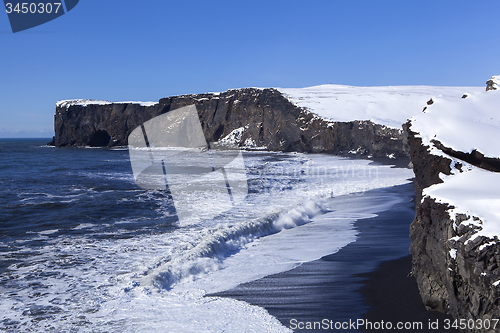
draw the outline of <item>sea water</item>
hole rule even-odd
[[[168,191],[143,189],[135,185],[127,148],[115,149],[57,148],[45,146],[47,139],[0,139],[0,290],[0,329],[7,331],[110,332],[283,332],[290,331],[262,308],[229,298],[205,297],[206,294],[228,290],[242,283],[292,269],[304,263],[335,252],[357,239],[354,221],[370,217],[394,203],[388,202],[377,206],[360,203],[357,209],[332,204],[339,196],[407,183],[412,170],[376,164],[368,160],[343,158],[334,156],[291,153],[247,152],[243,154],[249,193],[243,202],[212,218],[190,225],[179,225],[173,200]]]

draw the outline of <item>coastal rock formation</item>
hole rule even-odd
[[[500,80],[500,76],[493,76],[485,83],[487,84],[486,91],[495,90],[497,90],[499,86]]]
[[[150,119],[175,109],[192,104],[196,106],[207,142],[216,142],[241,148],[322,153],[354,153],[382,157],[389,156],[393,157],[408,156],[409,151],[406,139],[407,135],[401,130],[367,121],[334,122],[323,119],[309,111],[293,104],[276,89],[265,89],[245,88],[214,94],[213,93],[177,96],[160,99],[158,103],[145,104],[130,102],[114,103],[103,101],[74,100],[58,102],[55,117],[55,136],[51,144],[59,147],[72,146],[110,147],[127,145],[127,137],[133,129]]]
[[[462,120],[461,109],[454,109],[452,102],[436,100],[438,109],[432,110],[431,106],[424,112],[435,111],[432,115],[418,115],[406,124],[411,158],[415,175],[416,207],[416,216],[410,228],[411,245],[410,250],[413,260],[412,273],[416,278],[422,299],[427,308],[450,314],[457,319],[474,320],[474,324],[466,327],[466,332],[500,332],[500,324],[493,330],[493,319],[500,319],[500,244],[497,233],[499,222],[495,217],[498,210],[497,182],[500,177],[500,161],[497,149],[486,143],[494,139],[486,127],[497,126],[494,106],[491,110],[471,115],[481,125],[469,133],[468,129],[477,125],[463,120],[471,116],[466,114]],[[492,91],[463,99],[463,103],[472,98],[464,108],[465,112],[472,110],[483,110],[500,100],[499,93]],[[442,128],[448,125],[446,108],[451,108],[455,118],[453,131],[458,135],[452,136]],[[470,148],[466,148],[467,142],[458,142],[458,136],[470,136]],[[425,121],[426,117],[437,125],[431,129]],[[478,327],[486,321],[492,324],[488,329]],[[489,112],[488,117],[482,117]]]

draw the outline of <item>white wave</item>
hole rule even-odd
[[[204,237],[196,246],[177,257],[166,259],[151,271],[147,272],[147,276],[143,280],[142,285],[154,285],[168,290],[178,283],[197,280],[199,276],[219,269],[222,261],[226,258],[239,251],[247,244],[260,237],[272,234],[308,223],[312,217],[324,212],[318,203],[308,201],[303,205],[286,212],[277,213],[252,221],[242,223],[215,231]]]
[[[78,230],[90,228],[94,227],[97,225],[90,223],[82,223],[72,229],[74,230]]]
[[[54,229],[50,230],[47,230],[39,232],[40,235],[47,235],[55,233],[59,231],[59,229]]]

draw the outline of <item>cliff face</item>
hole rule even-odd
[[[413,260],[412,274],[416,277],[422,299],[427,308],[450,314],[459,319],[500,319],[500,243],[497,235],[487,232],[498,225],[499,221],[491,218],[490,212],[498,210],[498,206],[485,204],[489,209],[488,215],[483,215],[480,210],[471,207],[479,207],[477,201],[485,200],[495,202],[492,196],[495,185],[484,182],[469,183],[458,193],[447,194],[451,200],[446,200],[444,195],[434,195],[441,186],[454,183],[453,187],[447,186],[446,190],[460,188],[458,179],[463,179],[468,175],[481,175],[476,179],[499,179],[499,159],[493,156],[489,157],[475,149],[463,151],[448,146],[454,141],[438,130],[425,135],[425,126],[421,124],[418,128],[414,128],[415,119],[406,124],[410,153],[415,175],[416,207],[416,216],[410,228],[411,245],[410,250]],[[497,330],[473,329],[468,328],[466,332],[497,332],[500,328],[497,324]],[[465,134],[470,123],[461,128],[454,128],[455,132]],[[440,116],[438,112],[431,115],[431,121],[440,122]],[[480,96],[476,96],[469,102],[477,104]],[[446,137],[446,144],[442,142],[440,136]],[[476,119],[480,119],[481,114],[475,114]],[[469,198],[458,200],[452,198]],[[471,141],[475,138],[472,132]],[[441,124],[449,125],[448,121]],[[445,100],[441,105],[447,105]],[[486,132],[482,134],[488,136]]]
[[[451,314],[456,318],[475,319],[493,319],[500,318],[500,289],[493,285],[500,278],[500,247],[498,243],[487,247],[481,247],[491,241],[485,237],[479,237],[467,242],[474,235],[476,228],[462,223],[472,218],[465,214],[459,214],[455,217],[450,216],[449,209],[454,207],[444,203],[440,203],[430,197],[422,197],[422,189],[441,182],[438,176],[439,172],[450,174],[452,159],[429,154],[414,133],[410,131],[409,139],[412,161],[414,166],[416,195],[417,199],[416,216],[410,228],[410,234],[411,244],[410,251],[413,258],[413,266],[412,273],[416,278],[423,301],[427,308]],[[449,254],[454,253],[455,259]],[[475,219],[479,221],[478,217],[471,217]]]
[[[258,89],[248,88],[228,91],[218,94],[203,94],[178,96],[161,99],[157,104],[149,106],[131,103],[108,103],[94,104],[62,103],[56,108],[55,123],[55,135],[52,144],[59,147],[68,146],[87,146],[102,147],[125,146],[130,132],[148,120],[172,110],[192,104],[196,106],[207,142],[230,141],[239,147],[252,148],[260,147],[273,151],[285,151],[337,153],[353,152],[381,157],[391,154],[395,157],[408,155],[409,149],[406,140],[406,135],[403,131],[366,121],[335,122],[325,121],[314,114],[293,104],[275,89]]]

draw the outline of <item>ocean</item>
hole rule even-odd
[[[413,175],[412,170],[379,164],[372,161],[319,154],[281,153],[258,151],[246,151],[242,153],[248,189],[243,201],[222,212],[194,223],[179,223],[172,194],[166,190],[140,188],[135,182],[128,149],[55,148],[46,146],[49,139],[0,139],[0,296],[0,331],[13,332],[291,332],[286,326],[264,308],[231,298],[205,295],[223,292],[270,275],[288,271],[337,252],[358,240],[356,221],[371,218],[401,201],[397,196],[363,196],[368,191],[409,183]],[[218,211],[212,201],[209,208],[200,198],[198,210]]]

